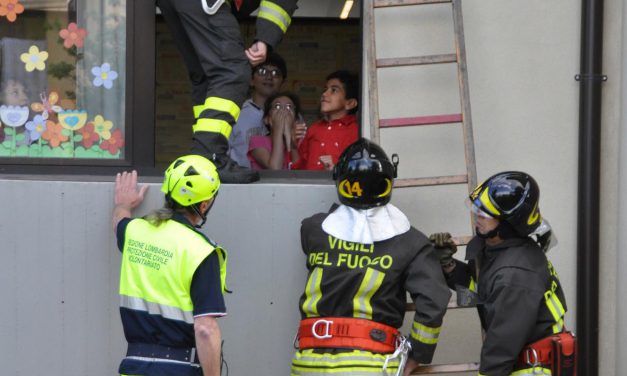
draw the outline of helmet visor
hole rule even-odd
[[[469,199],[468,197],[465,201],[467,207],[471,212],[474,215],[485,218],[495,218],[495,217],[486,212],[481,209],[481,203],[478,198],[474,200]]]

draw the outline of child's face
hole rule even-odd
[[[274,119],[282,116],[291,117],[293,118],[295,114],[295,105],[289,97],[281,96],[282,97],[275,98],[272,102],[269,113],[266,117],[265,122],[271,130],[273,124],[272,123]]]
[[[251,82],[251,84],[255,91],[262,96],[267,97],[274,95],[278,92],[284,81],[282,72],[275,66],[270,64],[263,64],[255,69]]]
[[[344,116],[357,105],[357,101],[354,99],[346,99],[346,92],[343,84],[338,79],[334,78],[327,81],[326,86],[321,96],[321,102],[320,109],[323,114],[326,115],[333,120]]]
[[[28,104],[28,98],[25,87],[20,83],[14,80],[9,80],[6,84],[2,93],[2,98],[3,104],[11,106],[24,106]]]

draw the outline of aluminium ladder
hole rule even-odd
[[[370,89],[369,93],[370,133],[371,138],[375,143],[380,143],[380,135],[381,129],[397,127],[430,125],[460,123],[463,133],[466,173],[462,175],[454,175],[416,178],[396,179],[394,184],[395,188],[447,185],[452,184],[467,184],[469,194],[477,185],[475,158],[465,48],[461,0],[365,0],[364,13],[364,19],[369,28],[369,43],[367,57],[369,66],[368,75]],[[461,112],[454,114],[384,119],[379,119],[378,94],[378,69],[436,64],[450,64],[454,62],[457,66]],[[455,44],[456,48],[455,53],[436,55],[378,59],[376,55],[375,30],[375,10],[379,8],[434,4],[451,3],[452,7]],[[461,363],[424,366],[419,367],[413,374],[433,374],[478,371],[478,363]],[[455,244],[466,245],[472,236],[454,237]],[[414,303],[407,303],[407,311],[414,310]],[[456,303],[450,302],[448,308],[457,308]]]

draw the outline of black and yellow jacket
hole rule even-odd
[[[300,299],[300,309],[302,318],[335,316],[367,319],[397,328],[401,327],[405,314],[407,292],[415,304],[416,308],[410,339],[412,346],[411,357],[421,363],[430,363],[437,344],[443,317],[451,294],[447,286],[437,257],[432,246],[424,234],[412,227],[406,232],[389,239],[369,244],[346,242],[323,232],[322,223],[329,214],[321,213],[303,220],[301,228],[302,247],[307,259],[308,277],[305,290]]]
[[[461,285],[477,292],[478,296],[478,308],[485,335],[481,353],[480,366],[480,375],[500,376],[509,375],[521,367],[516,367],[517,359],[524,346],[552,334],[561,332],[564,327],[564,315],[567,309],[563,292],[556,271],[544,253],[531,238],[510,238],[495,246],[487,246],[482,238],[476,237],[469,242],[466,252],[467,264],[458,261],[455,269],[447,278],[447,282],[451,288]],[[477,279],[477,264],[479,270]]]

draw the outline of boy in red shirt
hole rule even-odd
[[[340,70],[332,73],[326,78],[327,82],[320,100],[320,110],[323,115],[324,119],[314,123],[307,129],[303,139],[303,129],[297,129],[293,132],[294,144],[298,146],[299,159],[292,164],[292,169],[315,170],[332,170],[345,148],[357,140],[359,131],[355,114],[358,107],[359,89],[358,76],[347,71]]]

